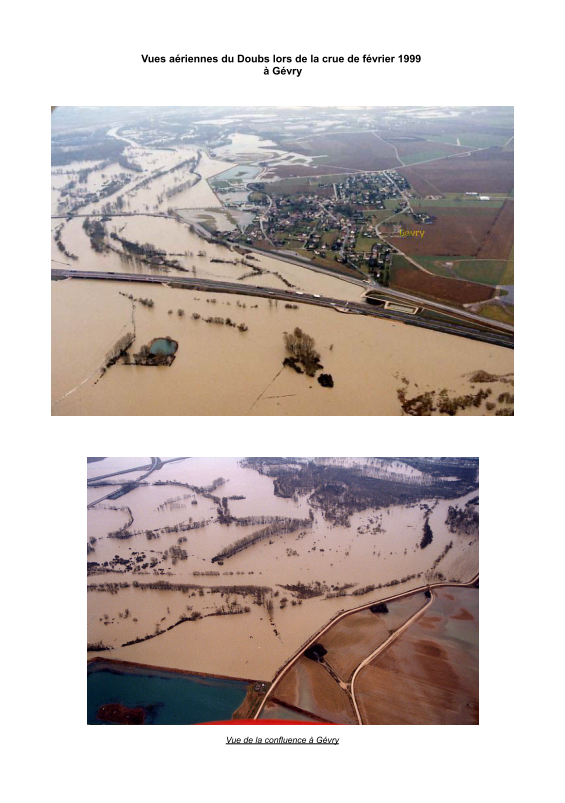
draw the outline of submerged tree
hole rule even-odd
[[[423,531],[423,536],[420,544],[420,548],[423,549],[431,543],[433,539],[433,535],[428,519],[425,520]]]
[[[292,359],[302,364],[305,372],[308,376],[314,376],[315,372],[322,367],[319,361],[320,355],[315,349],[315,341],[311,336],[305,333],[297,326],[292,333],[284,332],[284,338],[285,346]]]

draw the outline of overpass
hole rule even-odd
[[[351,271],[359,271],[360,277],[349,274],[339,268],[329,269],[321,266],[306,258],[292,252],[279,249],[271,250],[248,244],[239,246],[248,251],[291,264],[357,285],[364,290],[363,297],[368,297],[373,292],[383,293],[418,306],[476,324],[477,326],[509,333],[513,342],[514,326],[493,320],[488,320],[474,313],[452,307],[448,304],[417,296],[383,286],[373,279],[366,279],[357,267],[347,266]],[[205,241],[218,243],[232,249],[235,243],[214,236],[199,224],[185,217],[179,212],[172,214],[161,212],[122,212],[110,214],[106,217],[131,217],[144,216],[168,218],[183,221],[193,228]],[[93,212],[88,214],[80,213],[69,213],[65,215],[52,215],[51,219],[63,219],[104,216]],[[421,266],[393,245],[391,245],[395,252],[404,256],[421,270]],[[424,269],[427,274],[431,272]]]
[[[153,472],[162,468],[165,464],[186,459],[187,458],[172,458],[163,462],[159,457],[151,457],[151,463],[147,465],[131,468],[93,478],[87,479],[87,485],[112,477],[146,469],[146,473],[134,480],[125,482],[121,486],[118,484],[110,493],[99,499],[86,505],[88,510],[103,501],[112,497],[119,488],[133,483],[137,484],[146,479]]]
[[[364,315],[377,318],[382,318],[444,333],[450,334],[509,348],[513,348],[513,334],[490,326],[489,322],[474,325],[454,317],[452,321],[447,321],[428,319],[421,316],[390,309],[370,307],[368,303],[350,301],[314,294],[223,281],[209,280],[196,277],[166,277],[142,274],[134,274],[114,272],[88,271],[52,268],[51,275],[53,280],[68,279],[98,280],[163,285],[175,288],[209,292],[238,294],[331,308],[341,313]],[[422,307],[421,299],[418,306]]]

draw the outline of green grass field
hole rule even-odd
[[[475,148],[483,148],[495,146],[503,146],[510,137],[492,134],[460,133],[458,137],[453,135],[437,135],[427,136],[427,139],[434,142],[442,142],[454,145],[458,144],[457,139],[462,147]]]
[[[411,257],[424,268],[438,276],[449,278],[454,278],[454,274],[446,268],[442,267],[442,264],[436,265],[436,261],[441,263],[445,261],[446,257],[415,255]]]
[[[514,285],[514,248],[513,246],[508,260],[507,261],[506,268],[501,278],[500,283],[503,285]]]
[[[390,217],[392,213],[392,209],[377,209],[375,210],[365,210],[363,213],[364,215],[371,224],[374,225]]]
[[[285,247],[290,249],[293,250],[300,250],[303,248],[304,242],[300,240],[297,240],[290,238],[285,242]]]
[[[327,232],[323,232],[321,238],[320,245],[327,245],[329,249],[334,242],[338,238],[339,234],[338,230],[331,230]]]
[[[495,286],[500,284],[507,267],[507,261],[503,260],[481,260],[469,259],[471,260],[453,261],[453,269],[458,277],[467,280]],[[511,285],[514,281],[506,283]]]
[[[460,198],[466,200],[472,200],[473,196],[468,196],[464,193],[458,192],[444,192],[443,195],[445,199],[453,199]],[[490,195],[491,199],[503,201],[509,194],[501,192],[497,192]]]
[[[420,152],[401,156],[402,160],[406,166],[416,163],[434,160],[450,155],[451,152],[439,149],[435,151],[430,151]]]
[[[459,140],[461,145],[466,147],[481,148],[486,148],[496,146],[504,146],[509,137],[504,135],[467,133],[459,135]]]
[[[514,325],[514,307],[507,306],[503,308],[498,305],[489,304],[483,307],[479,314],[483,317],[504,323],[510,324]]]
[[[392,254],[392,265],[393,269],[397,268],[401,268],[405,267],[412,268],[414,267],[403,255],[399,254]]]
[[[382,241],[378,238],[365,237],[359,234],[356,239],[355,246],[355,252],[370,252],[374,244]]]
[[[436,275],[451,278],[457,278],[469,281],[495,286],[502,284],[513,284],[513,262],[504,260],[478,260],[470,257],[422,256],[418,255],[413,258],[422,266]],[[452,268],[445,267],[446,262],[452,262]]]
[[[475,197],[471,197],[459,194],[452,197],[447,197],[436,200],[415,200],[411,201],[411,205],[414,210],[426,211],[433,215],[433,208],[441,208],[443,212],[449,209],[454,209],[473,208],[477,209],[492,208],[500,208],[503,204],[506,198],[498,198],[487,201],[480,201]]]

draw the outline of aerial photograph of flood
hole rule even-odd
[[[491,106],[381,107],[112,107],[52,107],[51,172],[52,416],[166,415],[309,416],[319,415],[455,416],[514,415],[513,333],[514,309],[514,107]]]
[[[211,457],[88,457],[87,462],[87,686],[88,724],[193,724],[239,720],[364,725],[479,724],[479,460],[475,457]]]

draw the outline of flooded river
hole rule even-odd
[[[408,381],[415,394],[445,388],[454,393],[471,392],[469,374],[480,369],[497,375],[512,371],[512,351],[384,320],[343,314],[330,309],[299,304],[297,309],[287,309],[284,303],[261,298],[180,290],[158,285],[139,286],[126,283],[68,280],[52,282],[52,413],[58,415],[398,415],[403,413],[396,392]],[[132,351],[156,337],[169,336],[180,344],[175,360],[171,367],[154,367],[115,365],[97,382],[97,369],[116,340],[133,328],[131,294],[153,299],[153,309],[135,304],[136,341]],[[332,374],[334,388],[322,388],[318,382],[281,366],[286,355],[283,334],[299,326],[314,338],[325,371]],[[248,326],[248,331],[206,322],[202,318],[219,316]],[[507,385],[493,381],[493,395],[509,390]],[[484,407],[466,409],[458,414],[488,413]],[[75,391],[71,391],[92,374],[92,378]]]
[[[210,559],[228,544],[257,530],[259,525],[229,526],[218,524],[215,502],[183,486],[151,484],[139,487],[115,501],[105,501],[88,511],[88,537],[97,539],[88,560],[103,563],[119,556],[143,555],[166,572],[161,578],[171,583],[194,584],[192,591],[146,590],[131,584],[136,578],[140,585],[160,579],[145,571],[138,575],[109,573],[89,577],[89,585],[126,580],[130,585],[114,594],[92,589],[88,594],[88,638],[90,643],[102,642],[113,649],[99,655],[122,660],[237,677],[267,679],[313,633],[339,610],[348,609],[398,591],[424,584],[424,575],[451,540],[455,542],[448,555],[467,558],[466,575],[457,574],[454,568],[452,579],[467,580],[478,571],[478,544],[469,547],[470,538],[458,538],[448,531],[445,521],[450,500],[421,500],[434,508],[429,521],[434,534],[433,543],[424,550],[420,549],[424,514],[419,503],[412,506],[395,506],[353,514],[350,528],[329,524],[318,509],[314,511],[314,527],[264,540],[218,564]],[[214,492],[219,496],[243,496],[228,502],[233,516],[265,515],[307,519],[310,508],[304,495],[294,500],[274,496],[272,479],[240,465],[238,458],[191,458],[179,463],[170,463],[148,477],[147,482],[180,482],[204,488],[220,477],[227,481]],[[320,582],[329,588],[352,582],[357,587],[381,584],[420,572],[420,576],[391,589],[384,588],[369,595],[332,598],[316,597],[291,606],[293,595],[282,586]],[[162,530],[190,519],[207,525],[182,533],[187,560],[175,560],[170,551],[178,543],[179,533]],[[250,585],[265,586],[275,593],[272,623],[264,606],[256,604],[243,587]],[[248,606],[249,612],[233,615],[213,616],[219,606],[233,602]],[[109,538],[107,534],[129,524],[128,529],[137,534],[126,540]],[[89,465],[89,477],[107,473],[103,461]],[[89,502],[97,500],[113,488],[89,488]],[[120,645],[157,631],[164,631],[160,635],[130,646]],[[198,610],[204,618],[167,628]],[[143,458],[121,459],[123,467],[144,465]],[[214,588],[230,585],[235,589],[227,593],[212,593]],[[145,530],[158,533],[158,538],[147,540]],[[284,609],[279,606],[283,595],[290,600]],[[456,501],[464,504],[473,494]]]

